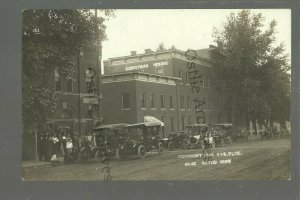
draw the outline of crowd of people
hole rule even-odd
[[[38,141],[38,148],[39,160],[42,161],[50,161],[55,159],[62,158],[64,159],[64,162],[68,162],[68,159],[70,159],[72,155],[71,155],[73,150],[74,142],[76,142],[75,138],[70,134],[72,133],[67,133],[66,131],[64,132],[56,133],[52,132],[48,132],[39,134]]]

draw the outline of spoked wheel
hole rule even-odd
[[[138,156],[141,158],[145,158],[146,154],[146,149],[144,145],[140,145],[138,148]]]
[[[103,162],[105,159],[105,152],[104,151],[99,149],[99,150],[96,151],[95,156],[95,160],[99,162]]]
[[[161,155],[163,151],[163,145],[160,141],[158,145],[158,154]]]
[[[168,150],[171,151],[175,148],[175,146],[173,142],[172,141],[168,143]]]
[[[185,140],[183,142],[183,149],[186,150],[188,149],[188,142],[189,141]]]
[[[211,145],[213,149],[214,148],[216,147],[214,140]]]

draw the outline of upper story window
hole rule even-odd
[[[87,91],[89,93],[95,93],[96,88],[95,87],[96,83],[95,85],[95,78],[96,74],[95,70],[91,67],[88,67],[85,72],[86,81]]]
[[[62,89],[61,85],[62,83],[62,79],[58,71],[59,70],[55,70],[55,91],[61,91]]]
[[[141,97],[141,107],[144,108],[146,107],[146,93],[142,93],[144,94],[141,94],[140,99]]]
[[[191,100],[190,96],[187,96],[187,108],[190,109],[191,109]]]
[[[160,95],[160,98],[161,108],[165,108],[165,99],[164,95]]]
[[[154,94],[150,94],[150,104],[151,108],[154,108],[155,107],[155,103]]]
[[[184,106],[184,96],[181,96],[181,107],[183,110]]]
[[[67,88],[67,92],[73,92],[73,78],[72,77],[70,78],[66,78],[66,83],[67,87],[65,88]]]
[[[155,69],[155,73],[159,75],[160,74],[164,74],[164,68],[162,67],[156,67]]]
[[[125,109],[129,109],[130,107],[130,95],[127,91],[126,93],[123,93],[122,96],[122,108]]]
[[[189,79],[190,81],[189,73],[190,72],[186,72],[186,83],[189,84],[190,84],[190,82]]]
[[[170,108],[174,108],[173,101],[173,96],[170,96],[170,100],[169,98],[170,102]]]
[[[179,78],[181,79],[181,83],[183,83],[183,72],[181,70],[179,73]]]

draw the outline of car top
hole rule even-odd
[[[185,127],[208,127],[208,124],[194,124],[192,125],[188,125]]]
[[[110,129],[117,129],[126,127],[128,124],[122,123],[118,123],[120,124],[112,124],[102,125],[94,128],[94,130]]]

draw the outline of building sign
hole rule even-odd
[[[128,71],[135,70],[148,68],[148,64],[143,64],[145,65],[141,65],[131,66],[125,67],[125,71]]]
[[[129,71],[136,70],[145,69],[149,68],[149,64],[141,64],[143,65],[139,65],[129,66],[125,67],[125,71]],[[168,61],[164,61],[162,62],[156,62],[152,64],[154,68],[155,67],[161,67],[166,66],[168,65]]]
[[[87,98],[83,98],[83,103],[86,104],[98,104],[97,97],[85,97]]]

